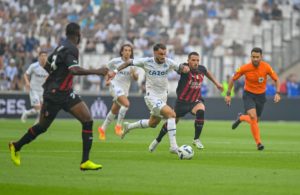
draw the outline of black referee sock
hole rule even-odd
[[[26,144],[30,143],[32,141],[39,135],[47,130],[48,129],[44,128],[38,124],[28,129],[27,133],[23,135],[23,137],[18,141],[13,143],[16,150],[16,151],[20,151],[22,147]]]
[[[166,135],[168,131],[167,130],[167,123],[163,123],[165,124],[163,125],[157,138],[155,139],[159,142],[161,142],[162,138]]]
[[[195,131],[194,140],[199,139],[199,138],[201,134],[204,123],[204,110],[198,110],[196,113],[196,117],[194,125],[195,127]]]
[[[82,123],[82,137],[83,147],[82,160],[81,164],[82,163],[86,161],[89,160],[89,156],[90,150],[92,146],[93,136],[92,125],[93,127],[93,121],[88,122]]]

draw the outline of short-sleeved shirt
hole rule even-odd
[[[128,92],[130,87],[131,82],[130,69],[136,67],[128,67],[118,72],[114,78],[111,82],[112,84],[121,88],[125,91],[123,92]],[[118,67],[124,63],[123,59],[120,57],[116,58],[114,58],[109,61],[108,64],[108,68],[111,70],[117,69]]]
[[[35,91],[42,92],[43,90],[42,86],[46,79],[48,75],[47,71],[40,65],[39,61],[36,62],[31,64],[26,71],[26,74],[30,76],[30,89]]]
[[[70,71],[70,68],[75,66],[79,66],[78,62],[78,58],[79,54],[77,47],[68,40],[66,40],[54,50],[54,51],[48,58],[48,62],[46,63],[50,64],[50,68],[46,67],[49,72],[49,76],[43,86],[45,91],[44,93],[56,91],[61,91],[65,92],[70,91],[72,90],[73,80],[73,76]]]
[[[275,81],[279,80],[277,75],[269,64],[263,61],[261,61],[259,65],[257,67],[252,64],[252,62],[243,65],[237,69],[233,77],[234,81],[238,79],[242,76],[245,75],[245,84],[244,88],[245,90],[254,94],[260,94],[265,93],[266,90],[267,76],[268,75]]]
[[[177,95],[177,99],[180,101],[189,102],[196,102],[201,100],[202,99],[201,94],[201,88],[203,81],[203,80],[207,73],[207,69],[203,66],[201,65],[200,64],[196,70],[191,70],[190,72],[186,73],[181,73],[180,79],[176,90]],[[187,64],[182,64],[187,66],[189,65]]]
[[[166,58],[165,62],[161,64],[159,64],[155,61],[154,57],[146,57],[148,58],[144,58],[134,59],[132,64],[139,67],[143,68],[145,72],[146,82],[146,94],[152,96],[159,98],[165,99],[167,97],[168,91],[168,72],[172,70],[179,71],[179,64],[172,60],[168,58]]]

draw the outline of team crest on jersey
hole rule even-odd
[[[259,83],[263,83],[264,79],[263,77],[259,77],[258,80]]]

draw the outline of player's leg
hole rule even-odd
[[[193,143],[198,149],[203,149],[204,147],[199,138],[200,138],[201,133],[203,128],[204,122],[205,105],[201,102],[200,102],[193,107],[191,112],[196,116],[195,122],[194,123],[195,131]]]
[[[93,162],[89,160],[89,154],[92,146],[93,134],[93,129],[92,131],[93,125],[93,121],[89,110],[87,106],[83,101],[79,101],[79,102],[73,105],[69,105],[69,112],[82,123],[82,138],[83,146],[82,151],[83,149],[82,155],[82,159],[80,167],[81,170],[97,170],[102,168],[102,165],[93,163]]]
[[[34,91],[30,90],[29,97],[30,95],[30,101],[32,108],[28,110],[24,110],[21,116],[21,120],[24,124],[29,116],[37,115],[40,111],[40,99],[38,93]]]
[[[166,105],[164,105],[160,112],[163,117],[167,119],[167,129],[169,137],[170,145],[170,152],[173,153],[177,153],[178,147],[176,139],[176,114],[175,112],[170,106]]]
[[[99,138],[101,140],[105,140],[106,138],[105,132],[108,126],[114,119],[117,113],[119,112],[120,106],[114,101],[113,103],[110,111],[107,115],[103,123],[99,128],[98,126]]]
[[[38,123],[28,129],[28,130],[18,141],[9,143],[9,147],[11,154],[11,158],[13,162],[17,165],[20,165],[20,156],[19,152],[25,144],[28,144],[34,140],[38,136],[46,131],[51,124],[55,118],[57,114],[61,107],[50,102],[46,101],[42,106],[40,118]]]
[[[115,127],[115,131],[116,135],[120,135],[119,136],[122,134],[122,125],[126,114],[130,105],[130,103],[128,99],[125,95],[122,95],[117,98],[117,103],[118,103],[120,107],[118,116],[117,121],[117,123]]]

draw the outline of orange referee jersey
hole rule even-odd
[[[261,94],[265,92],[266,91],[267,75],[268,75],[275,81],[279,80],[277,75],[269,64],[263,61],[260,61],[259,67],[255,67],[252,63],[252,62],[243,65],[237,69],[233,77],[234,81],[238,79],[242,76],[245,75],[245,84],[244,89],[249,92],[256,94]]]

